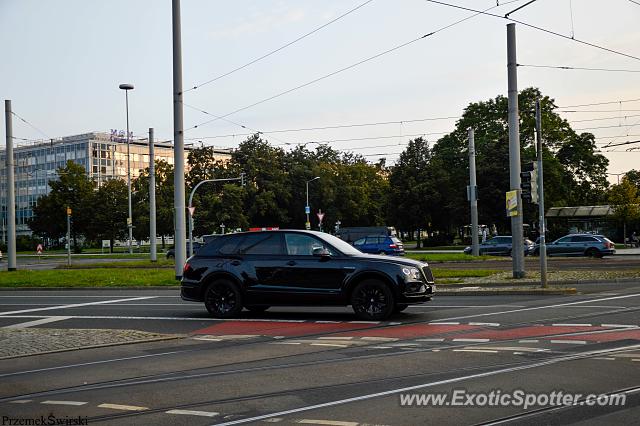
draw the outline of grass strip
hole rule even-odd
[[[462,253],[406,253],[405,257],[421,261],[432,262],[447,262],[451,261],[460,262],[471,262],[475,261],[479,262],[493,260],[511,260],[511,257],[483,256],[473,256]]]
[[[454,278],[477,277],[487,277],[502,272],[498,270],[475,269],[469,270],[445,269],[432,268],[432,272],[435,279],[446,278]]]
[[[63,264],[56,266],[56,269],[110,269],[117,268],[115,269],[130,268],[149,268],[153,269],[164,268],[172,268],[176,265],[173,259],[158,259],[158,261],[154,263],[149,260],[141,260],[122,262],[108,262],[71,264],[70,266]]]
[[[7,272],[0,272],[0,287],[18,288],[23,287],[72,287],[118,287],[141,286],[174,286],[180,284],[175,279],[174,271],[170,269],[160,269],[112,268],[101,269],[79,270],[22,270]]]

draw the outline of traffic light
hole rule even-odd
[[[530,163],[526,163],[523,167],[524,171],[520,172],[521,179],[522,200],[532,203],[538,203],[538,186],[537,163],[532,162]]]

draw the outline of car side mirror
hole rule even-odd
[[[312,252],[312,255],[316,257],[320,257],[322,259],[329,259],[331,256],[329,250],[323,247],[318,247],[320,248],[314,248]]]

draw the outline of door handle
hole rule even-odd
[[[288,264],[286,265],[291,266],[295,266],[297,263],[294,261],[292,260],[286,263]]]

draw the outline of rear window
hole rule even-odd
[[[395,237],[392,237],[390,238],[392,242],[396,244],[400,244],[403,243],[399,239]]]

